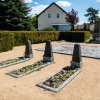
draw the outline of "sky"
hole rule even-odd
[[[87,10],[89,7],[93,7],[94,9],[99,10],[99,12],[98,16],[100,17],[100,0],[24,0],[26,4],[27,3],[29,4],[27,6],[31,7],[32,10],[31,11],[29,14],[29,15],[34,16],[35,14],[39,14],[41,12],[53,2],[54,2],[67,12],[70,12],[73,8],[75,11],[79,11],[78,12],[79,21],[78,24],[83,24],[85,22],[86,23],[90,23],[87,21],[87,17],[84,16],[84,14],[87,14],[86,8]]]

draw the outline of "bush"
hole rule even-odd
[[[11,50],[12,50],[14,45],[15,46],[25,45],[25,44],[28,39],[30,40],[32,44],[37,43],[41,43],[46,41],[47,40],[55,41],[58,40],[62,40],[62,39],[67,41],[78,42],[83,42],[88,40],[89,38],[90,40],[90,32],[86,31],[76,31],[66,32],[50,31],[4,31],[6,32],[1,31],[0,34],[0,52]]]
[[[30,40],[32,44],[37,43],[46,42],[44,41],[49,40],[53,41],[58,40],[59,34],[59,32],[54,31],[50,32],[52,31],[15,31],[13,32],[14,34],[15,44],[13,45],[17,46],[21,45],[25,45],[26,40],[30,39],[28,40]]]
[[[84,42],[87,42],[85,41],[90,40],[90,37],[91,35],[89,31],[84,31],[85,34],[84,35],[85,39],[84,37]]]
[[[25,44],[28,39],[30,40],[32,44],[37,43],[41,43],[47,41],[45,40],[49,40],[53,41],[58,40],[59,34],[59,32],[53,32],[55,31],[49,32],[51,31],[44,31],[46,32],[42,31],[4,31],[6,32],[2,31],[0,33],[0,52],[11,50],[12,50],[14,46],[26,45]]]
[[[12,50],[14,45],[14,34],[10,32],[5,32],[1,31],[0,34],[0,52]]]
[[[52,27],[46,27],[48,28],[44,28],[43,31],[56,31],[56,29]]]
[[[86,31],[71,31],[67,32],[60,32],[59,40],[64,40],[74,42],[84,42],[88,39],[90,39],[90,32]]]

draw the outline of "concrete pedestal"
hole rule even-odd
[[[71,66],[76,66],[74,67],[81,68],[82,66],[82,61],[80,62],[75,62],[71,61],[70,64],[71,62]]]
[[[54,62],[54,57],[47,57],[43,56],[43,62]]]

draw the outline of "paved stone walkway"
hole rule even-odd
[[[81,46],[81,48],[82,56],[86,57],[99,58],[100,58],[100,47],[98,46],[99,47],[95,46]],[[66,54],[72,54],[73,53],[73,49],[74,45],[70,44],[62,44],[58,45],[51,47],[53,48],[53,52],[57,53]],[[44,50],[44,48],[40,48],[37,50]]]

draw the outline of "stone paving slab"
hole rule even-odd
[[[100,57],[100,47],[98,46],[81,46],[81,52],[83,57],[97,58],[98,60]],[[70,44],[59,44],[61,45],[56,45],[52,47],[54,53],[67,54],[71,54],[72,56],[73,52],[74,45]],[[38,48],[40,49],[36,49],[39,50],[44,51],[44,48]]]

